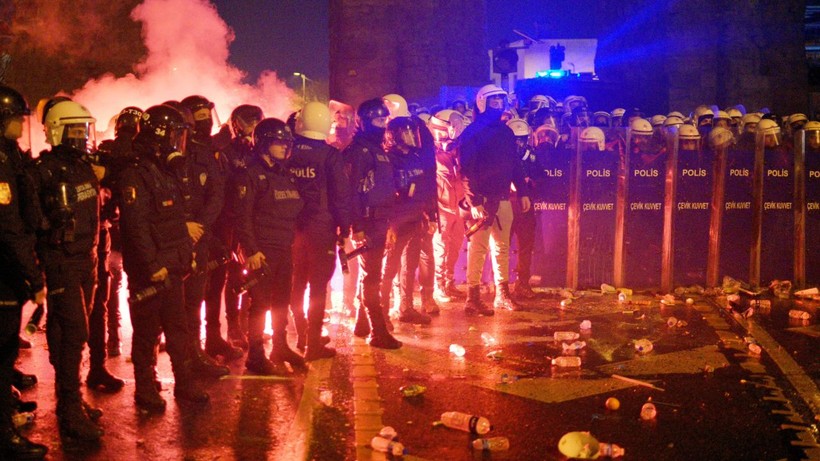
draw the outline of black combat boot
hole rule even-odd
[[[285,362],[289,363],[294,370],[301,370],[306,368],[305,361],[306,359],[288,347],[286,333],[283,327],[281,330],[275,331],[272,340],[272,348],[269,358],[272,363]]]
[[[517,311],[523,307],[514,301],[511,296],[508,282],[503,282],[497,285],[493,306],[497,309],[504,309],[512,311]]]
[[[212,358],[203,351],[197,339],[193,345],[192,345],[193,349],[193,355],[191,369],[190,371],[196,376],[201,377],[211,377],[218,378],[230,374],[230,369],[226,366],[220,365]]]
[[[214,358],[218,356],[222,356],[227,361],[237,360],[243,357],[244,353],[242,349],[231,344],[221,337],[221,333],[217,331],[208,331],[205,344],[205,353]]]
[[[389,332],[380,308],[376,307],[375,309],[368,309],[368,314],[372,328],[368,341],[370,346],[383,349],[398,349],[402,346],[401,342],[393,337]]]
[[[436,302],[432,293],[428,290],[422,289],[421,292],[421,307],[422,311],[431,316],[436,316],[440,314],[440,306]]]
[[[528,282],[518,279],[515,284],[515,287],[512,293],[512,296],[517,299],[529,300],[533,299],[537,297],[537,295],[532,289]]]
[[[107,393],[115,393],[120,391],[124,386],[124,380],[111,374],[107,369],[103,363],[92,363],[86,379],[86,383],[88,388]]]
[[[174,375],[175,379],[174,394],[176,399],[198,404],[202,404],[207,403],[210,399],[209,394],[203,390],[194,378],[193,373],[193,362],[189,363],[185,362],[180,367],[174,366]]]
[[[369,319],[367,315],[366,310],[363,305],[360,305],[357,311],[356,323],[353,331],[354,335],[360,338],[365,338],[369,335],[371,330],[370,323]]]
[[[444,290],[445,294],[452,298],[457,299],[465,299],[467,295],[464,291],[458,289],[454,281],[450,280],[445,283]]]
[[[84,410],[79,400],[74,400],[67,403],[58,403],[57,415],[60,431],[65,436],[82,441],[96,441],[100,439],[105,432],[90,419]]]
[[[412,298],[402,297],[400,304],[400,309],[399,322],[406,323],[427,325],[431,323],[431,317],[416,310],[413,306],[413,302]]]
[[[465,313],[469,316],[474,316],[479,315],[486,316],[490,316],[494,315],[494,310],[485,305],[481,300],[480,285],[469,287],[467,299],[465,305]]]

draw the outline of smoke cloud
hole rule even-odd
[[[97,120],[97,131],[106,133],[97,139],[114,136],[110,121],[123,107],[136,106],[144,109],[168,100],[180,100],[190,95],[199,94],[214,102],[221,122],[225,123],[231,111],[240,104],[254,104],[261,107],[267,117],[285,118],[292,112],[296,102],[296,94],[279,79],[274,71],[264,71],[255,84],[242,83],[246,73],[228,63],[229,47],[234,38],[233,31],[219,16],[215,6],[206,0],[146,0],[131,11],[131,18],[142,23],[142,36],[148,55],[134,66],[134,72],[119,78],[110,73],[89,81],[70,96],[88,108]],[[97,46],[106,46],[101,39]]]

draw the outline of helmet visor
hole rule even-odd
[[[94,122],[84,122],[82,123],[72,123],[64,125],[63,136],[61,144],[71,147],[83,152],[92,152],[96,149],[95,126]]]

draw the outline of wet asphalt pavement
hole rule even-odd
[[[84,389],[86,399],[106,412],[101,421],[106,433],[99,446],[76,445],[59,437],[54,414],[53,376],[42,331],[34,336],[34,349],[21,351],[20,368],[39,377],[39,383],[22,397],[39,402],[35,421],[24,433],[49,447],[49,459],[138,460],[316,460],[388,459],[367,445],[383,425],[393,426],[406,449],[406,460],[542,460],[567,459],[558,449],[558,440],[569,431],[589,431],[601,442],[615,443],[626,450],[625,460],[747,460],[820,459],[817,441],[820,409],[817,308],[820,302],[809,300],[775,300],[771,308],[746,319],[725,308],[725,299],[691,294],[692,305],[678,297],[674,305],[661,304],[659,296],[635,293],[627,303],[619,303],[616,295],[590,291],[577,291],[571,303],[562,307],[557,292],[544,292],[542,298],[526,303],[526,312],[497,312],[494,317],[466,318],[459,302],[444,303],[442,313],[428,326],[396,324],[395,335],[406,344],[398,352],[373,349],[351,334],[353,319],[341,308],[328,312],[328,329],[338,356],[312,363],[309,372],[278,379],[246,375],[242,360],[230,363],[232,375],[207,383],[212,400],[203,408],[174,402],[173,381],[167,354],[160,354],[160,373],[169,405],[166,414],[151,416],[140,413],[133,404],[133,375],[127,341],[122,356],[108,359],[109,370],[127,380],[125,390],[112,395]],[[472,450],[470,443],[476,436],[435,424],[444,411],[459,411],[487,417],[494,427],[487,436],[506,436],[511,443],[508,451],[489,453]],[[570,354],[581,357],[581,368],[552,367],[550,359],[565,354],[553,335],[557,331],[577,332],[586,347]],[[404,398],[399,388],[411,384],[424,385],[427,391],[418,397]],[[639,416],[642,405],[651,399],[658,411],[655,419],[644,421]],[[811,313],[809,321],[795,321],[786,314],[794,307]],[[636,351],[635,340],[648,339],[654,347],[648,354]],[[459,358],[448,350],[451,344],[463,345],[466,354]],[[612,396],[621,402],[617,410],[606,409],[605,401]],[[748,342],[758,343],[764,351],[759,356],[749,352]],[[612,374],[639,381],[651,387],[612,378]],[[592,329],[580,330],[582,320],[590,320]],[[670,316],[680,321],[669,327]]]

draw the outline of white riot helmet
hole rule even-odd
[[[791,114],[788,119],[788,123],[792,130],[798,130],[804,127],[808,121],[808,119],[805,114],[799,113]]]
[[[779,145],[781,140],[780,138],[781,130],[775,121],[770,119],[763,119],[758,123],[756,132],[759,136],[763,136],[766,147],[773,147]]]
[[[597,127],[587,127],[580,134],[578,142],[580,150],[590,150],[605,151],[605,136],[603,131]]]
[[[705,105],[701,105],[696,108],[693,114],[693,121],[698,127],[711,125],[715,114],[712,109]]]
[[[728,146],[730,142],[734,139],[734,135],[729,129],[722,127],[717,126],[712,129],[709,134],[709,142],[712,148],[716,150]]]
[[[322,102],[314,101],[306,104],[301,112],[297,129],[297,134],[310,139],[322,141],[326,140],[330,132],[332,122],[329,107]]]
[[[658,114],[651,117],[650,122],[650,123],[653,127],[662,127],[667,117],[663,115]]]
[[[816,121],[810,121],[805,124],[804,128],[806,139],[806,143],[807,147],[811,148],[815,151],[820,148],[820,122]]]
[[[650,136],[653,134],[653,130],[652,126],[648,120],[641,118],[637,118],[632,120],[630,124],[630,129],[631,133],[639,135],[645,135]]]
[[[485,113],[487,109],[488,99],[500,97],[504,99],[504,106],[506,106],[506,100],[508,93],[498,86],[493,84],[489,84],[480,88],[476,96],[476,110],[481,114]],[[498,108],[503,111],[505,107]]]
[[[533,137],[533,143],[536,147],[543,144],[547,144],[554,148],[557,144],[560,138],[560,134],[554,126],[550,125],[541,125],[534,130]]]
[[[382,97],[383,101],[387,108],[390,114],[390,119],[398,117],[410,117],[410,115],[407,102],[404,97],[397,94],[389,94]]]
[[[95,139],[95,119],[85,107],[74,101],[62,101],[50,108],[45,117],[44,123],[47,143],[53,146],[66,145],[74,148],[82,152],[89,152],[96,148]]]
[[[674,117],[672,116],[679,117],[680,119],[684,119],[685,117],[681,112],[677,111],[672,111],[667,114],[667,118],[670,117]]]
[[[729,108],[726,112],[731,119],[733,124],[736,125],[740,124],[742,117],[743,119],[743,114],[736,108]]]
[[[682,117],[680,117],[673,115],[669,115],[664,121],[664,127],[668,128],[675,127],[680,128],[684,125],[684,121]]]
[[[743,131],[747,133],[755,133],[757,126],[761,119],[759,115],[755,113],[750,113],[742,116]]]
[[[713,126],[721,126],[727,128],[731,125],[732,119],[727,112],[723,111],[719,111],[714,115],[713,122]]]
[[[448,142],[456,139],[463,131],[466,126],[466,120],[464,116],[456,110],[449,109],[445,109],[436,113],[428,122],[428,126],[433,136],[436,143]]]
[[[679,129],[679,140],[700,140],[701,136],[700,132],[693,125],[687,124],[685,125],[681,125]]]
[[[532,131],[530,127],[525,120],[518,118],[513,118],[508,121],[507,125],[513,132],[516,137],[528,137],[531,135]]]
[[[544,107],[550,107],[549,101],[545,95],[534,95],[529,101],[529,110],[534,111],[540,109]]]

